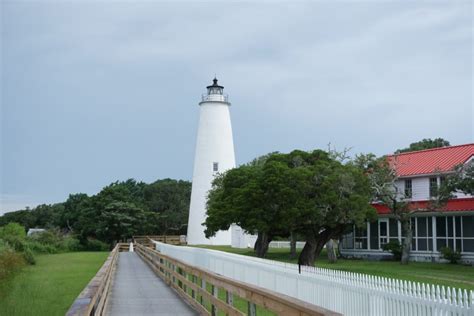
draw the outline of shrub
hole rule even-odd
[[[461,259],[461,252],[460,254],[459,250],[455,251],[450,248],[446,247],[442,247],[440,251],[442,255],[442,259],[443,258],[449,261],[450,263],[455,264]]]
[[[2,227],[0,227],[0,239],[17,238],[21,239],[25,239],[26,235],[25,228],[21,225],[17,223],[12,222]]]
[[[402,250],[403,246],[397,241],[390,241],[390,242],[386,244],[381,248],[385,251],[390,251],[393,255],[394,260],[396,261],[400,261],[402,256]]]
[[[29,248],[26,240],[23,238],[18,237],[18,236],[11,235],[9,236],[5,236],[3,240],[14,250],[19,252],[23,252],[26,248]]]
[[[61,247],[63,250],[70,251],[79,251],[84,250],[84,246],[82,245],[78,239],[71,236],[70,236],[63,238]]]
[[[30,248],[25,248],[23,252],[21,254],[26,262],[31,265],[37,264],[33,253]]]
[[[20,269],[25,265],[25,261],[24,257],[20,254],[16,252],[0,239],[0,280],[2,280],[13,274],[15,272]]]
[[[53,254],[58,253],[60,249],[54,245],[46,244],[41,243],[35,240],[27,240],[26,245],[27,247],[35,253],[42,253]]]
[[[49,253],[49,250],[47,246],[35,241],[31,240],[29,241],[28,242],[28,248],[32,250],[33,252],[38,253]]]
[[[109,245],[103,242],[96,239],[88,239],[85,248],[85,250],[94,251],[105,251],[109,250]]]
[[[58,231],[54,230],[48,230],[32,235],[29,239],[34,240],[44,245],[48,245],[52,246],[56,248],[60,248],[63,239],[61,235]]]

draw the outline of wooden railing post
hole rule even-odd
[[[183,283],[183,289],[186,294],[187,292],[187,287],[186,283]],[[182,275],[185,276],[183,277],[187,279],[187,275],[186,271],[182,270]]]
[[[226,303],[231,306],[233,306],[233,295],[230,291],[226,291]]]
[[[218,298],[218,289],[215,285],[211,285],[211,292],[214,297]],[[211,314],[212,316],[216,316],[218,312],[216,305],[211,302],[212,303],[211,308]]]
[[[248,301],[248,315],[251,316],[256,316],[257,313],[256,308],[256,304],[255,304],[250,301]]]
[[[196,299],[196,293],[193,287],[191,290],[191,297],[194,299]],[[196,284],[197,283],[197,279],[195,275],[190,276],[192,277],[192,280],[191,280],[193,284]]]
[[[205,292],[206,290],[206,281],[203,279],[201,279],[201,287]],[[200,298],[200,304],[203,305],[204,305],[203,299],[203,295],[201,295]]]

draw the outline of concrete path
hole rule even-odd
[[[186,315],[199,315],[186,303],[150,269],[148,265],[134,252],[120,252],[114,281],[108,302],[107,315],[118,316],[163,315],[183,316]]]

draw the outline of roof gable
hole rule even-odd
[[[391,166],[395,168],[399,177],[404,177],[428,174],[449,172],[453,170],[455,166],[466,163],[474,154],[474,143],[462,145],[444,147],[425,150],[390,155],[387,157]]]

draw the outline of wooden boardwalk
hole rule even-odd
[[[120,252],[114,277],[113,284],[107,305],[107,315],[119,316],[162,315],[171,315],[175,316],[194,315],[199,314],[193,309],[174,292],[168,285],[163,282],[135,252]]]

